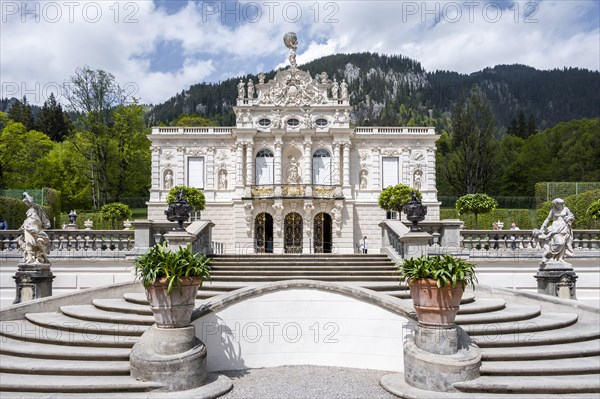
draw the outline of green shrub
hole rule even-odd
[[[19,228],[22,224],[25,219],[28,208],[22,201],[12,198],[0,196],[0,214],[4,220],[8,222],[8,228],[11,230],[15,230]]]
[[[525,209],[496,209],[491,212],[483,215],[479,215],[478,220],[479,226],[486,231],[492,229],[492,224],[497,221],[503,222],[505,230],[510,228],[510,224],[514,221],[520,229],[530,229],[539,228],[535,210]],[[475,229],[475,218],[473,214],[459,215],[457,209],[447,208],[441,208],[440,213],[441,219],[459,219],[463,221],[467,229]]]
[[[44,206],[50,220],[52,222],[60,215],[61,211],[61,192],[51,188],[43,188],[43,194]]]
[[[587,214],[593,219],[597,221],[600,221],[600,199],[598,199],[590,204],[590,205],[586,211]]]
[[[475,228],[478,229],[478,214],[486,214],[498,207],[497,201],[488,195],[481,193],[477,193],[475,194],[468,194],[459,198],[456,203],[456,208],[460,216],[461,215],[471,213],[475,215]]]
[[[411,191],[416,191],[419,199],[421,199],[421,193],[414,189],[404,185],[400,184],[399,185],[391,186],[384,189],[380,194],[378,198],[378,203],[379,207],[387,211],[394,211],[400,213],[405,205],[411,200]]]
[[[402,281],[408,282],[412,280],[427,279],[433,279],[437,281],[437,286],[441,288],[448,283],[454,288],[457,283],[461,283],[463,290],[467,284],[473,286],[477,280],[475,273],[474,265],[467,262],[460,258],[455,257],[451,255],[438,255],[436,256],[424,256],[417,258],[405,259],[399,268]]]
[[[172,204],[176,202],[177,198],[177,192],[182,190],[183,197],[189,205],[197,211],[202,211],[205,207],[205,197],[203,191],[197,188],[184,186],[176,186],[171,188],[167,197],[167,204]]]
[[[573,213],[575,217],[573,224],[573,228],[578,229],[593,229],[600,228],[600,222],[594,220],[590,214],[588,214],[588,209],[592,203],[600,199],[600,190],[591,190],[580,194],[569,196],[564,198],[565,204]],[[552,206],[551,200],[543,203],[541,207],[537,210],[538,226],[542,226],[541,225],[548,215]]]
[[[106,221],[110,221],[110,226],[114,229],[120,227],[117,225],[128,219],[132,216],[132,212],[128,206],[122,203],[114,202],[105,205],[101,207],[100,212],[102,219]]]

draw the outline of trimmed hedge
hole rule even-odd
[[[584,192],[591,191],[600,190],[600,182],[541,182],[535,184],[535,195],[536,203],[538,210],[546,201],[551,201],[556,198],[562,198],[566,200],[566,197],[586,193]]]
[[[600,198],[600,189],[585,192],[576,195],[572,195],[564,198],[565,204],[573,213],[575,217],[573,228],[578,229],[600,229],[600,222],[593,219],[591,215],[588,215],[587,211],[591,204]],[[538,209],[537,214],[538,224],[541,225],[548,215],[552,206],[551,201],[547,201]]]
[[[22,224],[25,219],[28,208],[22,201],[12,198],[0,196],[0,214],[4,220],[8,222],[8,229],[15,230],[19,228]]]
[[[483,230],[492,230],[492,224],[498,220],[504,223],[504,231],[510,228],[512,221],[515,221],[517,225],[520,229],[529,229],[538,228],[536,221],[536,213],[534,210],[524,209],[496,209],[487,214],[481,214],[478,216],[479,228]],[[459,219],[464,221],[466,229],[475,229],[475,218],[473,214],[465,214],[459,216],[456,209],[446,208],[441,208],[440,213],[441,219]]]

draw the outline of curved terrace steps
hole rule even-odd
[[[144,293],[126,293],[119,299],[95,299],[92,304],[63,306],[60,312],[30,313],[22,320],[0,322],[0,391],[75,393],[146,391],[159,388],[158,384],[146,384],[132,379],[125,373],[131,348],[150,324],[152,316]],[[478,290],[465,292],[456,322],[471,335],[482,351],[482,375],[479,379],[456,385],[460,397],[495,397],[513,394],[517,397],[539,394],[579,394],[600,393],[600,329],[594,321],[580,321],[575,313],[548,310],[530,302],[524,303],[517,297],[500,298]],[[411,304],[407,287],[396,278],[393,282],[365,280],[348,283],[397,297]],[[202,303],[202,299],[226,293],[253,283],[238,281],[226,282],[212,280],[204,284],[198,294],[197,306]],[[50,366],[52,361],[57,364],[56,368]]]

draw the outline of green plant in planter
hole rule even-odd
[[[209,263],[211,259],[202,254],[197,254],[192,252],[189,245],[186,247],[180,247],[178,251],[169,251],[165,245],[156,244],[147,253],[137,258],[134,262],[136,278],[140,279],[144,287],[148,287],[164,277],[168,283],[167,294],[171,294],[175,286],[180,286],[180,280],[183,278],[200,278],[204,281],[210,278],[210,270]]]
[[[438,255],[434,256],[424,256],[417,258],[405,259],[403,263],[398,267],[401,274],[401,280],[407,282],[422,279],[432,279],[437,281],[437,285],[440,289],[449,283],[454,288],[460,281],[463,290],[467,284],[474,287],[477,280],[475,273],[475,266],[459,258],[449,255]]]

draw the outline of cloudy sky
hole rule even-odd
[[[470,73],[488,66],[519,63],[542,69],[573,67],[600,70],[600,2],[596,0],[468,1],[283,1],[273,0],[244,2],[159,0],[135,1],[100,0],[94,1],[22,1],[0,0],[0,97],[27,97],[31,103],[42,104],[51,91],[57,93],[77,68],[85,65],[111,72],[120,84],[145,103],[159,103],[198,82],[215,82],[239,75],[271,70],[283,65],[288,54],[281,37],[288,31],[296,31],[299,37],[298,62],[303,63],[329,54],[371,51],[388,54],[401,54],[419,61],[429,71],[440,69]]]

